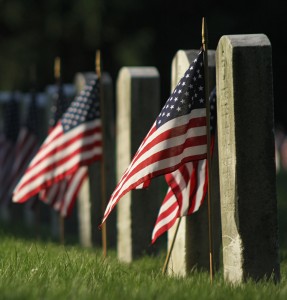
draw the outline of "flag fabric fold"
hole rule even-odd
[[[75,203],[79,191],[84,181],[88,176],[88,166],[82,166],[74,173],[65,177],[64,179],[54,184],[45,190],[45,194],[42,196],[41,200],[45,203],[51,206],[55,210],[59,212],[62,217],[69,217],[71,213]]]
[[[101,158],[102,150],[102,135],[100,115],[99,88],[99,80],[92,80],[71,103],[67,110],[51,131],[30,163],[19,183],[14,190],[13,197],[13,201],[20,203],[24,202],[34,195],[73,174],[82,166],[86,166],[96,160]]]
[[[189,162],[183,165],[177,170],[164,176],[169,187],[166,195],[160,208],[158,215],[152,234],[152,245],[156,240],[156,239],[172,227],[179,217],[190,215],[198,210],[202,204],[206,195],[208,186],[207,169],[207,159],[197,161]],[[210,148],[211,154],[213,153],[216,122],[216,91],[215,87],[210,94],[209,100],[210,104],[210,120],[211,142]]]
[[[76,171],[72,174],[67,176],[58,182],[45,189],[39,192],[39,197],[41,201],[51,206],[55,210],[59,212],[62,217],[69,217],[71,213],[81,187],[83,182],[87,178],[88,174],[88,166],[82,166]],[[69,99],[65,96],[63,84],[58,79],[57,86],[57,90],[53,97],[53,104],[51,110],[51,116],[49,122],[50,127],[48,132],[51,132],[68,107],[70,103]]]
[[[169,173],[173,172],[186,162],[198,160],[206,158],[207,147],[206,126],[206,112],[204,94],[204,81],[203,50],[200,50],[197,57],[185,73],[164,106],[147,135],[142,142],[131,163],[123,175],[110,198],[101,223],[105,222],[111,212],[122,196],[133,189],[148,187],[152,178]]]

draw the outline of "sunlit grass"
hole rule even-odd
[[[162,275],[162,269],[165,258],[165,252],[153,257],[144,257],[129,264],[120,263],[117,259],[115,250],[108,249],[108,255],[104,259],[102,255],[102,249],[84,249],[77,245],[77,241],[67,239],[66,246],[62,246],[50,237],[48,230],[46,232],[41,231],[41,241],[37,241],[33,231],[20,226],[15,222],[7,225],[0,225],[0,300],[5,299],[107,299],[210,299],[283,299],[287,299],[287,192],[287,174],[281,172],[277,177],[278,212],[281,279],[279,283],[275,284],[271,281],[263,281],[256,283],[251,281],[238,285],[233,285],[225,281],[221,270],[216,274],[211,284],[208,272],[193,272],[184,278],[180,277],[171,277]]]
[[[0,299],[261,299],[287,299],[287,263],[285,254],[285,260],[281,262],[281,270],[282,278],[279,284],[263,281],[259,283],[249,282],[236,286],[226,283],[221,272],[216,275],[211,285],[208,273],[195,272],[190,274],[185,278],[177,277],[170,277],[162,275],[162,268],[165,257],[164,253],[158,256],[139,259],[130,264],[121,263],[117,260],[115,251],[109,251],[107,257],[103,259],[101,249],[84,249],[77,246],[61,246],[51,242],[46,243],[26,240],[6,235],[2,233],[0,247]]]

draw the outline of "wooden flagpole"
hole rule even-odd
[[[60,57],[56,57],[55,59],[54,66],[54,75],[56,83],[57,84],[59,85],[60,84],[61,76],[61,62]],[[63,216],[59,213],[59,228],[60,242],[63,246],[64,245],[65,237],[65,221]]]
[[[173,249],[177,234],[181,221],[182,217],[179,217],[174,234],[171,245],[168,251],[164,265],[162,271],[163,276],[166,272],[167,268],[171,255]]]
[[[54,76],[57,83],[60,79],[61,75],[61,64],[60,57],[56,57],[55,59],[54,66]]]
[[[208,178],[208,212],[209,234],[209,246],[210,268],[210,275],[211,283],[213,280],[213,244],[212,237],[211,210],[210,195],[211,187],[210,189],[211,175],[211,160],[210,143],[211,139],[210,134],[210,118],[209,95],[208,69],[208,59],[207,36],[207,28],[205,18],[202,18],[202,42],[204,53],[204,64],[205,86],[206,112],[207,124],[207,158],[208,166],[207,170]],[[175,231],[170,249],[168,251],[162,272],[162,274],[166,274],[167,266],[168,265],[175,241],[180,224],[182,217],[180,217],[177,223],[177,226]]]
[[[210,122],[210,115],[209,94],[209,90],[208,55],[208,35],[206,21],[204,17],[202,19],[202,44],[204,52],[204,65],[205,87],[206,113],[207,125],[207,166],[208,188],[208,219],[209,241],[209,249],[210,271],[210,276],[211,284],[213,281],[214,270],[213,265],[213,243],[212,222],[212,218],[211,195],[211,149],[210,145],[211,145]]]
[[[102,212],[104,213],[106,206],[106,182],[105,163],[105,158],[104,154],[105,154],[104,148],[105,150],[104,139],[104,133],[105,129],[104,128],[105,124],[104,122],[103,101],[103,91],[102,84],[101,63],[101,55],[100,50],[97,50],[96,55],[96,59],[95,63],[96,73],[100,82],[100,110],[101,114],[102,132],[102,149],[101,170],[101,180],[102,208]],[[107,234],[106,223],[105,221],[102,225],[102,243],[103,257],[105,258],[107,254]]]

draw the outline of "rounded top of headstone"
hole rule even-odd
[[[91,73],[83,73],[79,72],[75,74],[74,78],[74,82],[75,88],[78,94],[81,90],[82,90],[87,82],[87,80],[91,79],[92,76]],[[96,76],[94,72],[93,74],[95,76]]]
[[[200,51],[200,49],[189,49],[187,50],[181,49],[177,51],[172,61],[172,65],[176,65],[174,64],[181,65],[185,65],[186,67],[186,69],[197,56]],[[209,65],[215,65],[215,50],[208,49],[208,55]]]
[[[265,46],[269,46],[271,45],[270,41],[266,35],[264,34],[240,34],[236,35],[225,35],[220,38],[219,43],[224,43],[228,42],[233,47],[240,47]]]
[[[159,73],[156,67],[122,67],[119,72],[119,76],[126,76],[135,78],[136,77],[159,77]]]
[[[97,78],[97,74],[96,73],[91,71],[92,72],[77,72],[74,77],[74,83],[76,91],[79,92],[83,89],[86,83]],[[110,84],[112,83],[112,79],[109,73],[105,72],[103,72],[102,75],[102,80],[104,84]]]

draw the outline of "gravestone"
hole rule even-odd
[[[102,245],[102,232],[98,228],[99,225],[103,216],[103,208],[104,210],[102,199],[101,161],[97,161],[89,166],[89,178],[84,182],[79,194],[77,205],[78,209],[79,227],[80,241],[81,245],[89,247],[93,245]],[[109,195],[111,194],[115,186],[115,113],[113,93],[112,80],[109,74],[104,72],[102,76],[103,91],[101,94],[103,97],[103,101],[101,101],[101,112],[104,116],[103,133],[105,151],[104,156],[104,164],[106,180],[105,181],[106,197],[105,202],[107,203]],[[107,224],[107,248],[116,246],[116,214],[113,214]],[[89,72],[85,73],[77,73],[75,77],[75,83],[76,89],[79,93],[83,89],[85,84],[91,80],[97,78],[96,74],[93,72]]]
[[[122,67],[119,73],[117,81],[117,92],[116,141],[117,181],[118,182],[129,165],[132,159],[156,118],[160,110],[160,86],[159,75],[157,69],[153,67]],[[117,205],[117,254],[120,261],[129,262],[142,255],[156,252],[156,247],[150,246],[151,240],[151,235],[157,215],[158,209],[163,198],[161,191],[161,185],[163,178],[159,178],[153,179],[148,189],[132,190],[120,199]]]
[[[271,43],[265,34],[251,34],[249,35],[230,35],[222,36],[218,44],[216,53],[218,133],[221,204],[222,234],[224,278],[230,282],[239,283],[250,278],[256,280],[273,277],[276,281],[280,278],[278,250],[278,233],[276,187],[276,177],[274,155],[274,112]]]
[[[210,267],[209,252],[208,208],[207,196],[198,211],[189,216],[182,218],[177,234],[167,269],[169,275],[180,275],[184,276],[194,269],[208,271]],[[219,260],[221,240],[220,231],[220,206],[218,170],[218,155],[216,137],[212,162],[212,169],[211,178],[212,182],[211,187],[212,226],[213,236],[213,264],[216,271],[219,267]],[[176,54],[172,62],[172,73],[171,88],[173,90],[191,63],[198,56],[198,50],[179,50]],[[208,50],[209,79],[209,93],[215,86],[215,50]],[[168,232],[168,249],[170,248],[176,229],[176,223]]]

